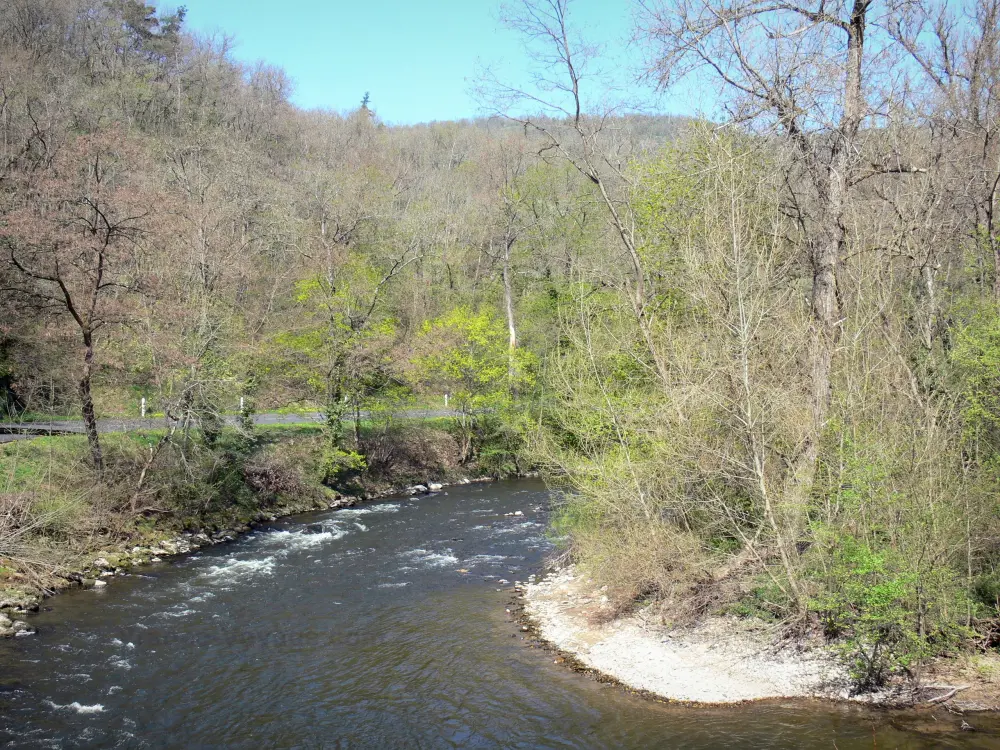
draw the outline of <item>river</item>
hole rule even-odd
[[[345,510],[299,516],[261,528],[239,540],[120,577],[104,589],[71,592],[49,601],[45,612],[32,619],[37,636],[0,642],[0,747],[253,748],[876,748],[999,747],[1000,725],[991,717],[968,717],[979,731],[959,733],[957,720],[941,708],[941,722],[908,716],[829,704],[782,702],[727,708],[696,708],[651,702],[556,665],[551,652],[529,648],[505,609],[511,595],[506,584],[538,572],[550,545],[545,538],[547,493],[536,481],[454,487],[426,498],[392,500]]]

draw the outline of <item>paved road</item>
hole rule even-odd
[[[21,423],[0,422],[0,443],[36,437],[43,435],[84,434],[84,426],[82,420],[65,420],[61,421],[37,421]],[[167,424],[164,417],[136,419],[111,418],[99,420],[98,428],[101,433],[116,432],[129,432],[162,428]],[[282,414],[266,413],[253,415],[254,425],[277,425],[281,424],[304,425],[324,422],[324,415],[320,412],[308,412],[306,413]],[[453,416],[457,413],[450,410],[407,410],[400,415],[407,418],[435,418]],[[240,418],[234,414],[223,418],[226,425],[237,425]],[[361,411],[362,418],[368,417],[368,412]]]

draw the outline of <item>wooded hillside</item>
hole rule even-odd
[[[166,438],[183,452],[216,441],[225,412],[315,407],[326,415],[319,476],[332,485],[375,460],[352,414],[391,415],[450,399],[459,461],[477,460],[499,476],[533,463],[563,490],[556,525],[574,558],[609,586],[621,610],[652,597],[674,621],[719,609],[821,630],[842,644],[861,687],[872,687],[936,654],[994,646],[1000,623],[1000,475],[1000,2],[640,0],[636,28],[649,60],[648,76],[669,94],[678,80],[715,89],[723,111],[716,122],[632,115],[589,87],[593,49],[578,41],[568,0],[522,0],[504,11],[538,66],[542,85],[527,91],[487,76],[480,86],[493,118],[388,128],[368,100],[347,114],[301,111],[289,103],[290,83],[280,68],[237,63],[226,39],[189,35],[182,10],[168,17],[134,0],[9,0],[0,7],[0,290],[0,399],[6,414],[80,415],[88,426],[89,462],[99,481],[108,466],[95,416],[138,413],[141,397],[173,425]]]

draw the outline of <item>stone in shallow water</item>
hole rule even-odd
[[[31,628],[26,622],[18,620],[13,622],[5,616],[0,615],[0,638],[4,638],[34,635],[36,631]]]

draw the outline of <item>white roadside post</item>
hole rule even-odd
[[[141,401],[141,418],[145,420],[146,414],[146,398],[142,396]]]
[[[449,398],[449,394],[445,392],[444,397],[445,406],[446,410],[448,408]]]

